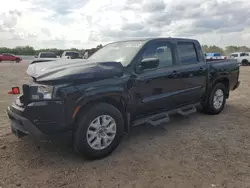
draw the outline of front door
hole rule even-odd
[[[155,41],[147,44],[138,59],[139,63],[142,59],[149,58],[159,58],[159,65],[157,68],[143,71],[135,74],[134,83],[134,88],[130,91],[133,96],[135,104],[134,109],[136,116],[159,112],[163,110],[171,109],[175,107],[176,95],[176,91],[181,89],[181,79],[180,75],[175,70],[180,68],[173,53],[174,49],[172,44],[168,41],[164,42],[165,41]]]

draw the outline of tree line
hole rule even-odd
[[[203,45],[202,48],[205,53],[212,53],[214,52],[221,53],[221,55],[229,55],[230,53],[239,52],[250,52],[250,48],[245,46],[227,46],[224,48],[219,47],[214,45],[210,46],[206,45]]]
[[[54,48],[40,49],[36,50],[31,46],[18,46],[14,48],[0,47],[0,54],[3,53],[9,53],[17,55],[29,55],[33,56],[37,55],[41,52],[53,52],[58,56],[63,55],[61,54],[65,51],[75,51],[83,55],[86,52],[88,52],[89,55],[91,55],[99,49],[103,47],[103,46],[101,43],[99,46],[98,44],[95,48],[87,49],[78,49],[74,48],[66,49],[60,49]]]
[[[99,49],[103,47],[102,43],[94,48],[88,49],[78,49],[74,48],[68,49],[62,49],[52,48],[35,50],[32,46],[18,46],[14,48],[12,48],[0,47],[0,53],[11,53],[17,55],[38,55],[38,53],[42,52],[46,52],[48,51],[53,52],[58,56],[60,56],[63,52],[64,51],[76,51],[80,53],[80,54],[84,54],[86,51],[91,55],[97,51]],[[211,46],[205,45],[202,46],[204,52],[208,53],[212,53],[215,52],[220,53],[223,55],[229,55],[230,53],[237,52],[250,52],[250,48],[245,46],[227,46],[224,48],[219,47],[214,45]]]

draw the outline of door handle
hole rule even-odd
[[[205,70],[205,68],[200,67],[199,70],[200,72],[204,72]]]
[[[151,79],[146,79],[145,82],[147,84],[148,84],[153,80]]]
[[[206,69],[202,67],[201,68],[200,66],[200,70],[203,71]]]
[[[180,72],[174,71],[173,71],[171,75],[174,77],[180,76]]]

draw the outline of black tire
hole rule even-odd
[[[249,65],[249,61],[245,59],[243,60],[242,60],[241,64],[244,66],[248,66]]]
[[[20,59],[18,58],[14,61],[17,63],[21,62],[20,61]]]
[[[92,108],[87,111],[83,111],[80,115],[82,117],[80,117],[76,126],[76,130],[74,136],[74,145],[75,151],[79,152],[80,154],[86,158],[91,160],[104,158],[105,157],[109,155],[116,149],[120,142],[124,133],[124,121],[123,117],[121,113],[117,108],[112,105],[105,103],[101,103],[99,104],[95,104]],[[87,131],[92,121],[96,118],[102,115],[107,115],[113,118],[116,124],[116,133],[114,138],[112,142],[106,148],[99,150],[94,149],[88,144],[87,137]]]
[[[202,104],[203,109],[202,109],[204,113],[208,114],[215,115],[219,114],[224,108],[226,101],[226,93],[227,89],[225,85],[222,83],[218,83],[214,85],[210,92],[205,101],[207,101]],[[220,90],[223,92],[223,100],[221,106],[218,108],[216,108],[214,103],[213,101],[216,91],[217,91]]]

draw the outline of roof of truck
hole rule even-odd
[[[172,40],[181,40],[194,41],[198,41],[195,39],[183,38],[179,38],[165,37],[156,37],[152,38],[143,38],[129,39],[120,41],[116,41],[116,42],[120,42],[133,41],[143,41],[158,40],[167,40],[165,39]]]
[[[156,37],[154,38],[142,38],[130,39],[118,41],[108,43],[105,45],[104,46],[108,45],[109,44],[117,43],[122,42],[126,42],[139,41],[144,42],[144,44],[150,41],[166,40],[173,41],[191,42],[199,42],[195,39],[181,38],[162,37]]]

